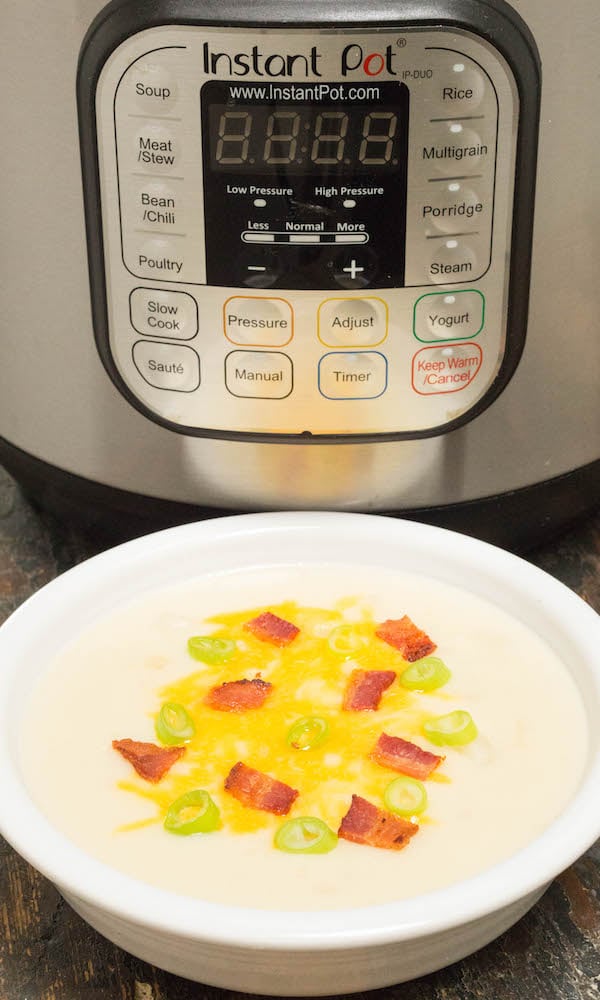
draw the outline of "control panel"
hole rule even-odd
[[[506,365],[520,98],[511,66],[490,42],[473,32],[453,27],[249,29],[177,24],[155,26],[130,34],[110,52],[99,71],[94,94],[99,217],[94,239],[101,234],[103,324],[97,335],[104,361],[122,392],[148,416],[182,433],[324,439],[425,436],[451,429],[480,411]]]

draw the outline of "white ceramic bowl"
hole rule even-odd
[[[372,989],[420,976],[457,960],[483,946],[519,919],[544,891],[550,881],[588,849],[600,833],[600,618],[578,597],[547,574],[504,551],[454,533],[416,523],[359,514],[286,512],[222,518],[168,530],[119,546],[72,569],[36,593],[0,628],[0,831],[17,851],[54,883],[76,911],[103,935],[138,957],[189,979],[240,991],[278,995],[321,995]],[[311,913],[247,910],[180,897],[138,882],[90,858],[50,825],[32,801],[22,780],[17,752],[19,719],[30,688],[50,657],[83,628],[146,591],[184,581],[202,572],[264,565],[348,562],[423,572],[482,595],[545,637],[566,664],[583,696],[589,721],[590,743],[584,778],[565,811],[530,846],[480,875],[446,889],[404,901],[350,910]]]

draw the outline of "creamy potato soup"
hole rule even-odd
[[[573,681],[545,641],[493,605],[468,592],[422,576],[351,566],[292,566],[212,575],[142,598],[85,631],[51,663],[32,693],[22,728],[22,763],[30,792],[52,823],[92,856],[140,880],[203,900],[261,908],[316,910],[383,903],[445,887],[487,869],[524,847],[559,814],[579,785],[588,740],[584,710]]]

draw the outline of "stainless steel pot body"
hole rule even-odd
[[[0,247],[0,436],[26,454],[90,481],[147,496],[219,508],[327,507],[340,509],[395,510],[461,503],[508,492],[567,473],[600,457],[600,328],[597,287],[600,252],[600,192],[596,177],[600,138],[596,125],[598,97],[597,53],[600,42],[600,12],[596,0],[576,0],[570,8],[544,0],[515,0],[514,5],[534,35],[544,67],[529,321],[525,349],[517,371],[499,399],[462,429],[423,440],[307,445],[209,439],[182,435],[155,424],[126,403],[106,374],[96,350],[91,321],[75,91],[76,67],[83,36],[103,4],[97,0],[5,1],[2,16],[0,72],[2,84],[0,166],[3,241]]]

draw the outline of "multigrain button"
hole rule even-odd
[[[321,394],[330,399],[346,400],[355,399],[373,399],[383,394],[387,386],[387,360],[380,352],[364,352],[334,352],[324,355],[319,362],[318,383]]]
[[[231,351],[225,359],[225,377],[227,390],[234,396],[245,398],[272,399],[283,399],[291,394],[293,386],[293,370],[291,358],[281,352],[247,351]]]
[[[428,130],[422,153],[425,176],[440,175],[450,178],[460,175],[470,175],[487,166],[492,167],[495,144],[489,141],[478,131],[457,120],[434,122]]]
[[[450,292],[429,293],[420,297],[414,305],[413,331],[416,338],[423,342],[436,341],[464,340],[476,337],[483,328],[485,303],[483,294],[477,290],[462,290]]]
[[[293,335],[293,314],[291,305],[285,299],[253,296],[233,296],[226,301],[223,308],[224,334],[233,343],[243,345],[281,347],[289,343]]]
[[[186,346],[147,341],[138,341],[133,345],[132,352],[134,364],[142,377],[149,384],[157,389],[183,392],[193,392],[200,384],[200,359],[193,349]]]
[[[147,336],[160,337],[164,339],[192,339],[198,332],[198,308],[195,300],[189,293],[145,288],[135,288],[130,295],[130,316],[132,325],[136,331]]]
[[[367,297],[363,298],[334,298],[325,300],[318,309],[318,337],[325,346],[338,347],[371,346],[379,344],[386,338],[388,330],[388,308],[386,303],[378,297]]]

